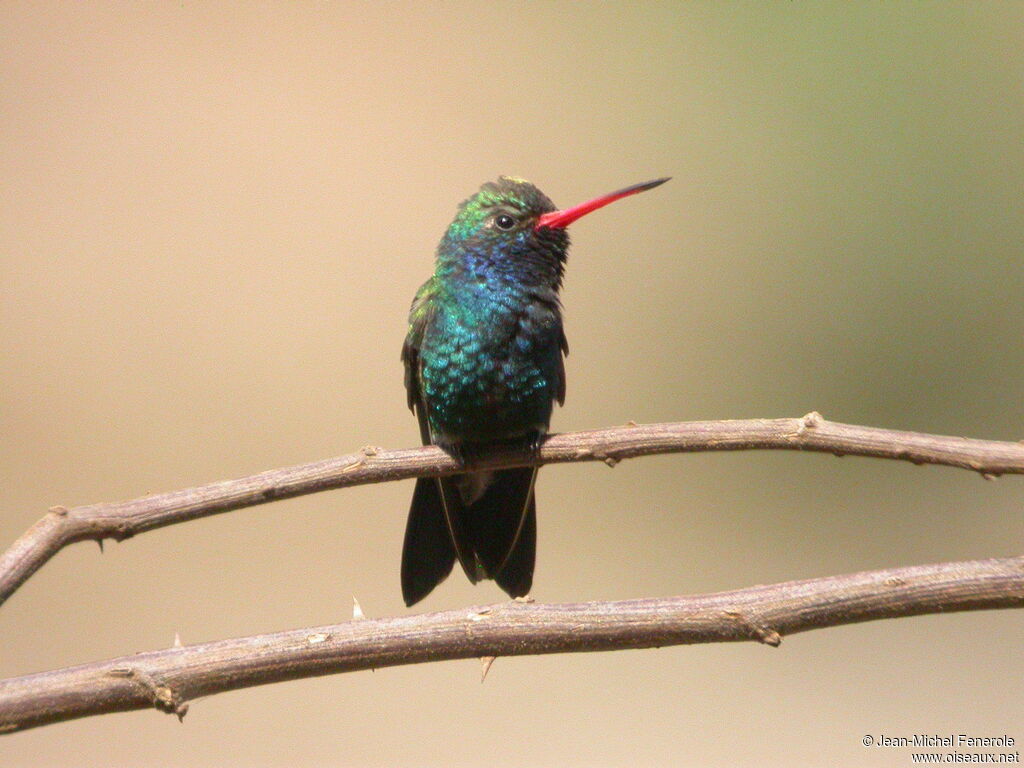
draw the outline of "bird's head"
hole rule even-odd
[[[664,178],[632,186],[594,199],[568,209],[558,210],[548,197],[533,184],[520,178],[502,176],[495,182],[486,182],[476,194],[464,201],[441,242],[438,253],[440,262],[449,262],[451,266],[464,265],[467,259],[486,269],[501,272],[528,273],[539,278],[546,275],[554,279],[556,285],[560,282],[569,244],[568,226],[584,215],[624,197],[648,190],[669,180]]]

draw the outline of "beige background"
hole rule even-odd
[[[0,341],[2,348],[0,539],[8,543],[53,505],[124,499],[344,453],[369,443],[399,448],[416,442],[415,420],[405,409],[398,356],[409,299],[431,270],[433,250],[459,201],[502,172],[531,178],[561,206],[662,174],[672,183],[577,223],[564,298],[570,344],[568,401],[552,425],[561,431],[638,421],[798,415],[813,409],[848,422],[1002,439],[1024,438],[1023,206],[1024,6],[1018,3],[533,4],[483,3],[185,3],[3,3],[0,7]],[[1011,735],[1024,742],[1024,614],[992,612],[881,622],[793,636],[778,651],[753,644],[498,660],[483,686],[475,660],[386,670],[251,689],[194,702],[185,722],[150,711],[88,719],[0,739],[4,766],[541,765],[908,766],[909,750],[865,750],[864,733]],[[1021,553],[1024,536],[1020,478],[987,483],[969,472],[819,455],[747,453],[545,468],[541,475],[537,600],[570,601],[699,592],[872,568]],[[411,482],[319,494],[154,532],[116,546],[77,545],[56,557],[0,610],[0,675],[14,675],[142,650],[198,641],[346,620],[355,594],[369,616],[403,615],[397,572]],[[452,577],[420,607],[435,610],[501,599],[498,589]]]

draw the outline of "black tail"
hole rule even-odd
[[[528,595],[532,586],[532,581],[535,562],[536,544],[536,516],[534,496],[531,492],[518,540],[510,551],[503,567],[494,577],[497,584],[510,596],[514,598]]]
[[[411,606],[426,596],[434,587],[448,576],[454,564],[456,554],[446,520],[438,483],[435,478],[421,478],[417,480],[406,527],[401,568],[401,580],[403,597],[407,606]]]
[[[533,487],[536,471],[533,467],[495,471],[486,475],[459,475],[437,480],[424,478],[417,481],[407,524],[402,562],[402,586],[405,603],[410,606],[422,599],[451,572],[455,560],[459,559],[471,582],[490,577],[513,598],[528,594],[532,583],[536,544],[536,520]]]

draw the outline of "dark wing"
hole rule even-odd
[[[417,482],[408,518],[402,561],[402,587],[407,606],[420,600],[448,575],[457,557],[471,582],[477,582],[476,561],[462,524],[461,503],[453,478],[420,478]],[[405,382],[408,406],[417,414],[422,442],[426,446],[432,443],[427,412],[420,385],[420,350],[425,332],[433,313],[434,282],[432,278],[420,288],[411,308],[409,328],[401,355],[405,368]]]
[[[420,398],[419,379],[419,351],[427,324],[432,313],[431,298],[433,292],[430,288],[432,281],[427,281],[417,293],[410,310],[409,327],[402,349],[401,356],[405,368],[404,382],[407,392],[407,406],[414,411]],[[423,432],[424,421],[421,417],[421,435],[424,444],[429,444],[429,435]]]
[[[563,329],[559,328],[559,346],[560,348],[558,372],[559,378],[556,397],[557,401],[560,406],[564,405],[566,394],[566,379],[564,359],[569,353],[568,343]]]
[[[401,564],[401,582],[403,598],[408,607],[422,599],[450,574],[456,558],[451,536],[446,521],[438,484],[435,478],[418,478],[416,483],[407,521]]]
[[[465,527],[486,577],[495,579],[505,588],[505,582],[514,586],[522,582],[522,574],[503,582],[502,575],[509,567],[515,559],[519,566],[518,571],[529,565],[527,577],[532,576],[534,542],[523,539],[529,514],[533,509],[534,487],[537,467],[523,467],[492,472],[488,478],[488,483],[482,495],[466,507],[464,515]],[[529,549],[529,558],[516,556],[522,548],[524,556]]]
[[[501,570],[494,578],[500,587],[512,597],[521,597],[529,594],[531,588],[536,554],[536,524],[535,495],[531,493],[518,538],[513,548],[508,554]]]

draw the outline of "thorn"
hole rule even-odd
[[[746,614],[736,611],[727,611],[726,615],[735,620],[751,632],[754,637],[760,642],[777,648],[782,643],[782,636],[775,630],[754,620]]]
[[[96,541],[99,547],[101,554],[104,553],[104,541],[102,537],[98,537]]]
[[[811,411],[802,418],[802,424],[805,428],[810,429],[816,428],[820,426],[824,420],[821,414],[815,411]]]
[[[993,481],[999,478],[999,473],[989,472],[982,472],[981,474],[983,478],[987,481]]]
[[[759,625],[755,625],[754,630],[758,640],[762,643],[774,647],[780,647],[782,640],[781,635],[775,630]]]
[[[183,647],[179,633],[175,632],[174,638],[173,647],[179,648]]]
[[[366,618],[364,613],[359,602],[353,594],[352,598],[353,602],[352,615],[353,620],[361,620]]]
[[[181,700],[180,696],[166,683],[155,680],[146,670],[130,668],[115,668],[106,673],[110,676],[129,678],[146,691],[151,698],[154,707],[163,712],[176,715],[181,723],[189,707],[188,703]]]
[[[494,656],[485,656],[480,658],[481,664],[481,685],[485,680],[487,675],[496,657]]]
[[[637,422],[635,422],[635,421],[631,419],[626,422],[625,426],[631,427],[635,427],[638,426]]]
[[[65,507],[61,505],[56,505],[49,508],[48,512],[61,517],[67,516],[69,510]]]
[[[364,456],[371,457],[375,456],[384,449],[380,447],[371,445],[365,445],[359,450]]]

